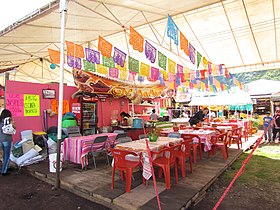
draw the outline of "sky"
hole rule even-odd
[[[0,0],[0,31],[12,24],[18,20],[33,12],[52,1],[53,0]]]

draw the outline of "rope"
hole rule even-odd
[[[149,161],[151,169],[153,179],[154,189],[156,194],[158,206],[158,209],[161,210],[160,198],[158,193],[158,189],[157,188],[155,175],[153,166],[152,161],[153,161],[152,158],[150,149],[148,144],[148,140],[149,139],[145,138],[146,146],[148,154]],[[144,127],[144,123],[142,123],[143,131],[144,131],[144,135],[146,138],[146,132]]]
[[[251,158],[255,150],[257,149],[261,142],[264,136],[271,127],[272,126],[272,122],[271,122],[268,127],[264,130],[264,132],[261,137],[259,137],[256,144],[250,153],[247,157],[243,162],[241,167],[237,173],[235,175],[233,179],[226,189],[223,194],[214,207],[213,210],[216,210],[220,205],[223,200],[226,196],[232,186],[237,179],[245,170],[245,168],[247,164]]]

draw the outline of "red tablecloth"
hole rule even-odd
[[[81,164],[83,169],[87,164],[88,166],[88,162],[87,155],[90,150],[92,144],[94,139],[99,136],[103,136],[105,135],[109,136],[107,141],[108,145],[112,143],[117,135],[117,133],[99,133],[101,134],[96,134],[92,135],[75,137],[66,138],[63,143],[62,149],[64,160],[68,160],[74,163]],[[100,145],[96,144],[96,148]]]

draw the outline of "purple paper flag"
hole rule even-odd
[[[81,58],[79,58],[71,56],[67,56],[67,62],[68,66],[74,68],[78,69],[82,69],[82,63]]]
[[[154,63],[156,59],[156,55],[157,51],[155,47],[153,46],[146,40],[145,43],[145,54],[147,59],[148,59],[153,63]]]
[[[194,65],[196,61],[196,50],[189,42],[189,56],[190,60]]]
[[[86,58],[87,61],[93,63],[100,64],[100,52],[94,50],[89,48],[85,48]]]
[[[122,67],[124,67],[125,62],[126,58],[126,53],[122,52],[122,51],[115,47],[114,48],[114,54],[113,58],[115,63],[116,63]]]

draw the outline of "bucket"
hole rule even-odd
[[[57,153],[52,153],[54,154],[49,154],[49,171],[52,173],[56,173],[56,165]],[[60,171],[62,171],[62,163],[63,155],[61,152],[60,159],[61,157],[60,162]]]
[[[140,118],[134,118],[133,121],[133,127],[136,128],[142,128],[143,127],[142,124],[142,119]]]

